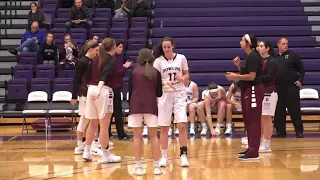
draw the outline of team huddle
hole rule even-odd
[[[247,56],[241,64],[239,56],[232,60],[239,70],[240,74],[227,72],[226,78],[232,82],[228,92],[221,86],[213,82],[209,83],[200,100],[197,84],[190,80],[190,73],[186,56],[174,52],[174,43],[172,38],[166,37],[155,47],[151,50],[145,48],[140,50],[137,60],[137,64],[132,73],[129,84],[129,97],[130,101],[128,121],[128,126],[133,129],[136,166],[133,174],[140,175],[146,174],[141,162],[143,125],[147,127],[154,160],[154,175],[162,174],[161,168],[169,165],[167,152],[168,146],[168,138],[170,134],[172,122],[172,113],[174,117],[173,123],[177,125],[176,134],[179,134],[180,155],[181,167],[189,167],[187,156],[187,134],[194,135],[196,114],[201,123],[201,135],[207,135],[208,128],[212,137],[222,134],[220,128],[225,118],[227,123],[224,135],[232,135],[232,111],[242,111],[243,117],[248,139],[248,149],[244,152],[239,153],[239,160],[259,159],[259,152],[270,152],[270,141],[272,133],[272,120],[277,102],[277,94],[274,83],[277,71],[274,58],[272,57],[273,51],[272,45],[268,42],[262,41],[258,43],[255,36],[247,34],[242,37],[240,44],[242,49],[246,52]],[[117,45],[116,41],[110,38],[105,38],[100,45],[92,41],[87,41],[83,48],[83,54],[76,66],[76,75],[74,81],[72,104],[75,105],[79,98],[79,113],[81,117],[77,128],[78,132],[77,137],[78,143],[74,154],[82,154],[84,161],[92,161],[92,148],[95,148],[95,154],[101,156],[101,163],[111,163],[121,161],[121,157],[111,153],[108,148],[113,145],[109,140],[109,131],[110,121],[113,111],[113,85],[111,79],[116,76],[113,56]],[[217,113],[217,123],[214,129],[211,113]],[[190,123],[189,133],[187,129],[188,116]],[[158,139],[157,131],[160,126],[160,140]],[[85,143],[81,142],[85,133]]]

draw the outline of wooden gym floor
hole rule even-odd
[[[35,133],[32,131],[28,134],[21,136],[21,126],[0,126],[0,180],[27,179],[92,179],[129,180],[133,179],[142,180],[150,180],[154,179],[165,180],[173,179],[190,180],[275,180],[313,180],[320,179],[320,135],[319,131],[305,133],[305,139],[295,139],[292,132],[288,138],[276,138],[272,140],[272,153],[264,154],[260,154],[260,160],[256,162],[239,162],[237,153],[244,150],[240,142],[243,135],[243,131],[239,131],[231,138],[220,137],[218,138],[201,138],[197,136],[193,139],[189,139],[188,144],[188,156],[190,164],[190,168],[181,168],[179,157],[179,145],[175,139],[170,140],[168,152],[169,156],[169,166],[163,169],[163,174],[159,176],[153,176],[153,165],[151,149],[148,139],[144,139],[143,152],[146,170],[146,174],[140,177],[133,175],[133,171],[135,164],[132,140],[128,141],[120,141],[116,139],[111,139],[114,144],[112,152],[123,157],[120,163],[102,165],[98,163],[99,157],[94,157],[93,162],[83,162],[81,155],[73,156],[73,151],[76,144],[74,134],[68,133],[54,133],[47,140],[43,133]]]

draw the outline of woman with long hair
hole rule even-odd
[[[136,163],[134,174],[138,175],[142,175],[146,172],[143,169],[141,160],[142,142],[142,128],[143,120],[148,128],[149,137],[151,142],[152,152],[154,160],[154,174],[158,175],[162,173],[161,169],[159,165],[160,152],[160,148],[159,141],[157,135],[158,120],[157,117],[158,113],[157,98],[162,96],[162,86],[161,75],[159,71],[152,66],[155,59],[152,53],[149,49],[144,48],[140,50],[137,60],[138,64],[133,71],[131,76],[129,89],[130,101],[130,106],[128,120],[128,126],[133,128],[134,140],[134,147]]]
[[[41,45],[39,50],[38,52],[39,56],[39,60],[40,64],[47,64],[54,65],[58,64],[58,49],[55,43],[53,34],[49,32],[49,33],[46,34],[46,41]]]
[[[39,23],[39,28],[44,28],[48,31],[50,30],[51,26],[46,14],[44,12],[38,5],[36,2],[31,2],[30,5],[30,10],[28,16],[28,25],[27,29],[30,30],[31,24],[36,21]]]
[[[242,110],[241,103],[241,90],[239,86],[237,81],[234,81],[230,86],[227,95],[227,103],[226,114],[227,128],[225,132],[225,135],[231,135],[232,133],[232,112],[236,110],[236,111],[240,111]]]
[[[77,42],[72,41],[72,37],[71,34],[67,33],[64,37],[64,42],[60,45],[59,52],[59,64],[66,65],[74,65],[77,61],[79,56],[79,52],[78,47],[76,43]]]
[[[158,46],[154,47],[153,53],[156,59],[153,65],[161,74],[163,89],[163,95],[159,98],[158,105],[158,122],[161,129],[160,137],[161,151],[162,157],[160,161],[160,166],[164,167],[168,165],[167,151],[168,147],[168,131],[171,125],[171,121],[172,111],[174,114],[174,123],[176,123],[179,130],[180,159],[182,167],[188,167],[189,163],[187,159],[187,136],[186,125],[187,121],[186,106],[186,101],[187,97],[184,82],[189,79],[189,70],[187,60],[185,56],[181,54],[174,53],[174,43],[172,37],[165,37]]]
[[[240,45],[247,55],[241,65],[240,62],[240,56],[233,59],[234,64],[236,65],[240,72],[240,74],[233,73],[231,72],[227,72],[226,77],[229,80],[239,80],[239,85],[241,89],[241,101],[244,124],[247,131],[248,141],[248,148],[246,151],[239,153],[239,160],[255,160],[259,159],[259,152],[261,129],[262,103],[264,96],[264,87],[262,83],[262,59],[258,51],[256,50],[257,46],[257,38],[253,35],[249,34],[245,34],[240,41]]]
[[[88,123],[88,119],[86,118],[85,117],[85,111],[87,92],[87,73],[90,62],[91,63],[92,59],[96,57],[98,54],[99,44],[91,40],[88,40],[85,44],[82,49],[84,55],[80,57],[79,61],[76,64],[76,71],[75,76],[73,82],[73,87],[71,104],[74,105],[77,103],[77,97],[79,97],[79,110],[80,120],[77,127],[77,146],[74,151],[74,154],[79,155],[79,154],[83,154],[84,146],[84,136],[86,128]]]
[[[273,131],[273,125],[272,121],[275,113],[278,97],[275,85],[277,74],[278,69],[276,60],[273,56],[274,54],[274,50],[271,43],[267,41],[261,41],[259,44],[259,52],[262,58],[263,62],[262,75],[262,79],[264,87],[264,98],[262,103],[262,107],[261,138],[259,152],[262,153],[271,152],[270,143]]]
[[[128,60],[124,65],[120,59],[120,55],[122,54],[123,48],[123,42],[119,40],[115,40],[116,44],[115,54],[113,55],[113,59],[115,62],[115,76],[113,76],[113,85],[114,99],[113,104],[114,110],[113,114],[111,118],[115,117],[115,122],[118,136],[119,140],[130,140],[129,136],[125,133],[124,128],[123,120],[122,115],[123,117],[122,110],[121,95],[122,85],[124,74],[128,68],[132,65],[132,62]],[[111,125],[109,128],[109,136],[113,136],[111,134]]]
[[[85,146],[83,154],[83,159],[86,161],[90,161],[92,160],[90,152],[91,145],[98,127],[98,124],[100,124],[100,132],[99,141],[101,145],[102,154],[101,152],[102,159],[100,163],[104,163],[119,162],[122,158],[113,154],[109,151],[109,138],[108,131],[110,123],[110,119],[112,115],[113,111],[113,101],[112,80],[112,76],[115,68],[115,64],[112,58],[114,54],[115,48],[115,43],[114,39],[107,38],[102,41],[99,47],[99,57],[97,61],[92,61],[91,66],[89,69],[88,74],[89,84],[88,88],[85,115],[90,121],[86,135],[86,139]]]

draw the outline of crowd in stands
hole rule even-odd
[[[56,44],[54,35],[50,32],[51,26],[47,16],[38,4],[35,2],[30,3],[30,11],[28,17],[28,26],[26,31],[21,38],[21,45],[14,49],[9,50],[10,53],[14,55],[20,55],[21,52],[38,52],[40,56],[38,60],[39,64],[50,64],[59,65],[72,64],[74,65],[78,58],[79,48],[76,42],[72,41],[72,37],[70,33],[70,28],[87,28],[86,40],[93,36],[93,40],[100,42],[99,41],[99,37],[94,35],[95,34],[90,35],[90,29],[93,25],[92,20],[92,9],[97,8],[110,8],[114,13],[114,18],[125,17],[146,17],[148,14],[152,4],[146,0],[121,0],[121,7],[117,8],[113,0],[89,0],[74,0],[74,5],[70,8],[69,19],[65,24],[66,29],[66,33],[64,36],[64,42],[59,45]]]

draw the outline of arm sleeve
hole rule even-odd
[[[81,82],[81,79],[85,73],[86,68],[86,64],[84,62],[80,61],[78,61],[78,63],[76,65],[76,69],[75,76],[73,82],[72,99],[77,99],[78,94],[78,90],[80,86]]]
[[[65,59],[66,55],[65,48],[64,49],[64,44],[61,44],[59,48],[59,60],[61,60]]]
[[[87,8],[83,9],[85,10],[86,16],[86,20],[89,21],[91,20],[91,10]]]
[[[129,101],[130,101],[132,93],[133,87],[133,80],[132,75],[129,79],[129,85],[128,89],[129,97]],[[128,101],[128,100],[127,99],[127,101]]]
[[[300,57],[295,54],[294,53],[293,60],[294,66],[298,72],[299,73],[298,80],[299,81],[302,83],[304,79],[305,71],[304,65],[300,58]]]
[[[28,26],[31,26],[32,22],[33,22],[31,18],[32,17],[32,13],[30,9],[28,16]]]
[[[26,33],[28,32],[25,32],[22,37],[21,40],[21,44],[23,44],[26,40]]]
[[[46,39],[45,34],[42,30],[40,38],[38,41],[38,42],[40,45],[44,43],[45,41],[45,37]]]
[[[162,82],[161,75],[159,71],[157,71],[157,82],[156,93],[157,97],[161,97],[163,93],[162,88]]]
[[[260,58],[257,56],[248,56],[247,61],[248,71],[250,72],[254,72],[256,73],[258,68],[259,68],[261,62],[262,62],[261,58]]]
[[[266,83],[267,83],[271,82],[276,72],[277,68],[277,64],[275,60],[276,59],[269,59],[268,62],[268,69],[266,74],[262,75],[262,81]]]
[[[182,59],[182,70],[189,70],[187,60],[185,56],[183,56]]]
[[[72,8],[70,8],[69,15],[69,20],[72,24],[73,19],[73,15]]]
[[[42,23],[44,21],[45,17],[45,15],[43,11],[41,9],[38,13],[38,20],[37,18],[38,22],[38,23]]]
[[[58,48],[56,44],[54,47],[54,60],[57,65],[58,63]]]
[[[39,64],[43,64],[43,59],[44,61],[43,56],[43,43],[40,47],[38,54],[39,55],[38,60],[39,58],[38,62]]]
[[[113,59],[108,59],[105,65],[104,66],[104,67],[100,76],[99,81],[105,81],[108,76],[113,73],[113,72],[115,68],[115,63]]]

